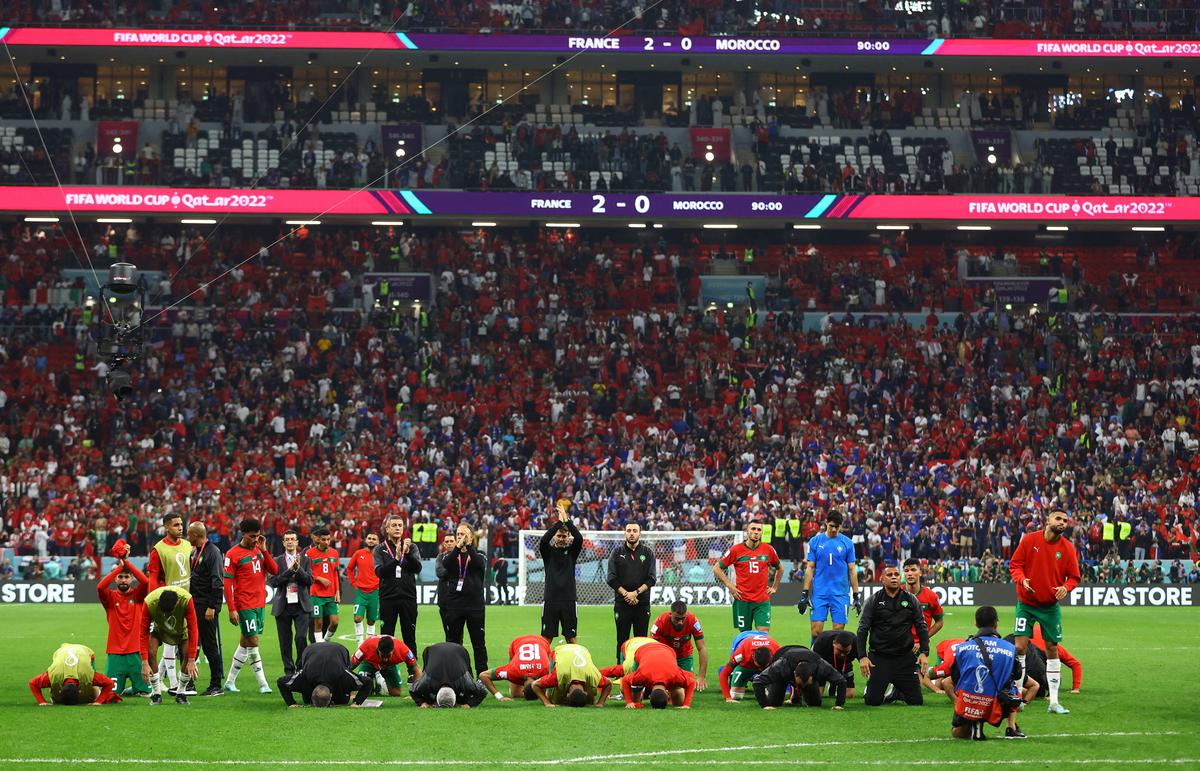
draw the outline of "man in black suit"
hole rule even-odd
[[[284,552],[274,557],[279,573],[268,576],[267,581],[275,590],[271,613],[275,615],[282,662],[286,676],[297,672],[295,661],[299,660],[308,644],[308,635],[312,610],[310,591],[312,580],[311,560],[298,550],[299,539],[295,531],[289,530],[283,534]],[[295,660],[292,653],[292,639],[295,643]]]
[[[223,601],[223,554],[209,539],[205,525],[199,522],[192,522],[187,529],[187,537],[193,548],[191,555],[191,574],[189,586],[197,618],[200,645],[210,668],[210,684],[203,696],[219,696],[223,694],[222,682],[224,675],[219,628],[219,616]]]
[[[277,682],[281,696],[289,708],[302,706],[295,701],[295,694],[300,694],[304,703],[317,707],[348,704],[357,707],[362,705],[372,691],[370,675],[356,673],[351,670],[350,654],[342,644],[334,642],[319,642],[307,647],[300,657],[300,668],[293,673],[280,677]]]

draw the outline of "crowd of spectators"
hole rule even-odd
[[[877,35],[888,37],[992,37],[1096,38],[1185,37],[1197,32],[1197,10],[1188,0],[1147,3],[1136,0],[931,0],[919,3],[884,0],[761,0],[754,2],[707,0],[703,2],[628,0],[605,2],[598,0],[520,0],[516,1],[454,0],[427,4],[414,0],[306,0],[277,4],[260,0],[223,4],[193,3],[114,3],[95,0],[57,0],[53,3],[7,0],[0,2],[0,16],[17,26],[38,24],[107,26],[302,29],[390,29],[497,33],[588,32],[612,30],[674,32],[687,35],[788,34],[816,36]]]
[[[277,233],[227,225],[206,243],[200,233],[100,231],[87,249],[164,272],[151,292],[159,302],[197,294],[153,323],[152,344],[135,370],[134,396],[120,403],[109,400],[101,381],[108,368],[90,354],[75,364],[89,321],[82,307],[21,308],[22,291],[59,281],[55,271],[75,264],[63,231],[6,232],[0,245],[7,302],[0,321],[0,446],[4,544],[33,557],[44,547],[91,563],[121,537],[143,555],[168,510],[202,520],[224,544],[239,516],[262,516],[273,541],[287,528],[332,527],[336,549],[348,555],[388,513],[450,529],[460,519],[487,530],[493,551],[514,556],[518,530],[540,525],[559,497],[569,498],[586,528],[613,529],[633,520],[650,529],[737,529],[746,518],[796,517],[810,533],[830,506],[842,509],[864,561],[912,554],[962,574],[1003,579],[1002,560],[1048,508],[1063,506],[1075,517],[1071,536],[1090,565],[1110,553],[1099,518],[1130,525],[1135,536],[1114,545],[1131,559],[1194,560],[1197,548],[1195,497],[1200,466],[1200,316],[1006,315],[967,308],[951,326],[906,323],[886,290],[873,314],[828,313],[815,330],[790,306],[697,309],[699,278],[715,250],[699,241],[651,237],[632,244],[555,232],[527,235],[502,231],[406,233],[342,228],[304,229],[259,252]],[[437,283],[437,303],[425,317],[343,310],[379,291],[363,274],[388,268],[429,271]],[[904,263],[890,278],[926,305],[971,294],[954,276],[955,248],[925,252],[891,243]],[[822,280],[857,293],[855,259],[792,248],[779,266],[782,287]],[[258,257],[209,287],[204,280],[256,252]],[[864,249],[862,265],[880,257]]]

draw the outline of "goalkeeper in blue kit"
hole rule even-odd
[[[826,619],[832,618],[833,630],[843,630],[848,620],[848,606],[852,602],[857,613],[861,610],[854,546],[849,537],[839,533],[844,518],[839,512],[831,510],[826,516],[825,530],[812,538],[808,543],[803,593],[797,607],[802,615],[811,608],[810,629],[813,642],[823,632]]]

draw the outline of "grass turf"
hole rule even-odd
[[[42,769],[67,764],[106,766],[170,765],[263,768],[316,765],[477,766],[577,764],[654,766],[717,765],[781,768],[800,765],[889,766],[1085,765],[1093,769],[1148,765],[1200,768],[1200,695],[1200,644],[1194,635],[1200,616],[1191,609],[1068,608],[1064,612],[1065,643],[1086,666],[1082,695],[1063,695],[1070,716],[1048,716],[1042,701],[1034,704],[1019,721],[1029,740],[979,743],[948,739],[951,707],[943,696],[928,693],[924,707],[889,706],[871,709],[856,700],[843,712],[798,707],[764,713],[752,702],[729,706],[722,701],[715,674],[733,639],[728,608],[695,608],[707,631],[710,649],[709,690],[697,694],[691,711],[627,711],[611,700],[603,710],[547,710],[536,703],[487,701],[477,710],[419,710],[406,698],[386,699],[381,710],[286,710],[278,694],[258,695],[251,671],[238,678],[243,692],[214,698],[194,697],[188,708],[170,701],[154,709],[142,698],[103,708],[37,708],[25,682],[46,668],[52,651],[63,641],[86,643],[97,651],[97,667],[103,672],[106,629],[101,605],[0,605],[0,711],[0,764]],[[492,667],[504,664],[510,638],[537,630],[539,609],[502,607],[488,609],[488,645]],[[580,608],[580,642],[590,647],[599,666],[611,663],[615,638],[610,608]],[[786,608],[776,608],[773,635],[784,644],[808,642],[807,619]],[[269,682],[281,674],[274,622],[268,620],[262,648]],[[442,640],[436,608],[422,606],[417,637],[423,645]],[[942,637],[972,633],[973,608],[951,608]],[[344,606],[338,637],[353,648],[350,607]],[[234,629],[222,615],[225,661],[237,645]],[[1001,609],[1003,626],[1011,624],[1011,609]],[[207,667],[201,664],[201,684],[207,682]]]

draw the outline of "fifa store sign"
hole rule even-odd
[[[1077,607],[1191,607],[1200,604],[1195,587],[1178,585],[1081,585],[1071,592],[1062,604]],[[927,585],[935,594],[942,605],[948,607],[963,607],[989,605],[1000,607],[1016,606],[1015,588],[1010,584],[959,584],[955,585]],[[775,596],[775,604],[791,597],[790,587],[795,586],[796,599],[799,600],[799,584],[785,584],[780,593]],[[865,600],[882,587],[878,586],[860,587],[860,596]]]
[[[1194,607],[1199,597],[1194,586],[1160,585],[1083,585],[1072,591],[1063,604],[1078,607]],[[11,581],[0,583],[0,604],[70,604],[99,602],[95,581],[68,582]],[[1011,584],[963,584],[944,586],[929,586],[944,607],[991,605],[1002,607],[1015,605],[1015,590]],[[732,595],[724,586],[701,584],[684,584],[677,586],[654,586],[651,591],[651,603],[657,606],[666,605],[678,600],[697,606],[729,606],[732,602]],[[799,583],[787,582],[771,600],[774,605],[793,605],[798,601],[802,587]],[[437,601],[437,585],[432,583],[418,583],[417,588],[419,604],[434,605]],[[494,605],[501,600],[497,586],[489,584],[486,588],[488,601]],[[505,600],[521,602],[520,587],[511,584]],[[860,595],[866,600],[881,586],[860,587]],[[275,590],[268,587],[267,606],[271,604]],[[603,585],[597,585],[597,589],[608,589]]]

